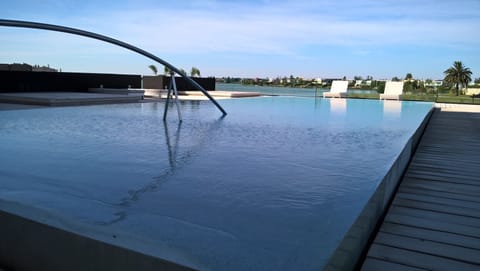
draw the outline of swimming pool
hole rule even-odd
[[[338,99],[322,99],[283,97],[263,97],[221,101],[229,114],[226,118],[218,118],[218,111],[207,101],[182,101],[183,122],[179,125],[174,111],[170,112],[167,123],[162,122],[163,103],[126,104],[5,111],[0,112],[0,152],[1,170],[0,205],[3,209],[54,226],[126,247],[201,270],[317,270],[322,269],[405,145],[432,107],[431,103]]]

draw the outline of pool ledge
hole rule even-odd
[[[180,271],[195,270],[168,261],[93,239],[60,229],[0,210],[0,271],[4,268],[8,270],[50,270],[71,270],[75,271],[88,270],[176,270]]]
[[[365,251],[372,237],[391,201],[406,169],[413,155],[433,112],[436,109],[432,108],[425,117],[421,124],[415,131],[389,170],[384,177],[360,214],[345,235],[323,269],[325,271],[355,270],[357,265]]]
[[[104,104],[121,103],[138,102],[143,99],[143,94],[131,93],[122,94],[120,93],[104,93],[82,92],[25,92],[21,93],[0,93],[0,102],[7,103],[49,106],[66,106],[83,105]]]

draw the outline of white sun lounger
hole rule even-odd
[[[329,98],[336,97],[340,97],[338,98],[347,97],[347,95],[348,81],[335,80],[337,81],[333,81],[331,87],[330,92],[324,92],[323,95],[324,98],[331,97]]]
[[[400,96],[401,96],[403,91],[403,87],[404,83],[402,82],[398,82],[388,81],[387,83],[386,81],[385,89],[383,94],[382,95],[381,93],[379,98],[382,100],[383,98],[384,100],[389,99],[400,100]]]

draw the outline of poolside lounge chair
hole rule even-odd
[[[329,98],[336,97],[340,97],[338,98],[346,97],[347,95],[348,81],[347,81],[335,80],[337,81],[333,81],[331,87],[330,92],[324,92],[323,95],[324,98],[331,97]]]
[[[387,83],[386,81],[385,89],[383,94],[380,94],[380,99],[389,99],[400,100],[400,96],[401,96],[403,91],[403,87],[404,83],[402,82],[398,82],[388,81]]]

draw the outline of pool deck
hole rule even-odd
[[[360,271],[389,270],[480,270],[480,126],[480,113],[476,110],[461,110],[457,108],[436,106],[442,108],[435,110],[390,207],[369,249]]]

